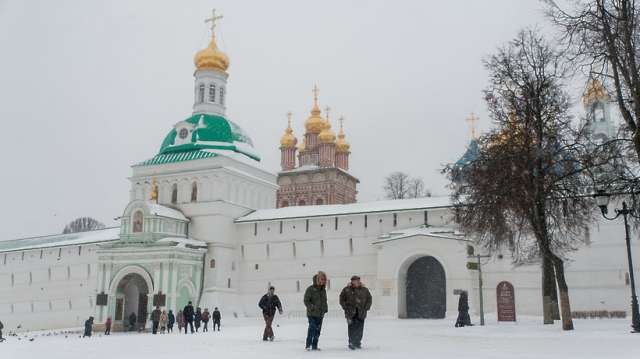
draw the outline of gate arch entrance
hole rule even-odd
[[[446,314],[446,277],[444,269],[442,265],[436,258],[429,256],[424,256],[415,260],[408,268],[406,274],[405,288],[406,292],[406,318],[414,318],[443,319]]]
[[[146,280],[140,274],[134,273],[130,273],[123,276],[119,281],[116,288],[116,306],[115,321],[122,321],[123,329],[126,331],[130,329],[129,320],[132,312],[136,315],[136,323],[133,329],[136,330],[144,327],[146,323],[149,293],[149,287]]]

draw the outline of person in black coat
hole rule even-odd
[[[468,312],[469,311],[468,296],[468,292],[465,290],[460,293],[458,306],[458,310],[459,314],[454,327],[474,326],[471,323],[470,316]]]
[[[91,337],[92,331],[92,327],[94,319],[94,317],[92,316],[90,317],[85,322],[85,329],[83,337]]]
[[[272,324],[277,308],[281,315],[283,314],[282,307],[281,303],[277,295],[275,295],[275,287],[270,286],[268,292],[264,295],[261,298],[258,305],[262,310],[265,322],[265,327],[263,335],[263,342],[268,340],[273,341],[274,339],[274,333],[272,328]]]
[[[183,312],[184,320],[185,334],[187,334],[187,324],[191,325],[190,326],[191,331],[192,335],[195,331],[194,330],[193,322],[194,318],[194,311],[193,306],[191,301],[189,301],[187,306],[184,307]]]
[[[221,315],[218,309],[218,307],[215,307],[215,309],[212,315],[213,321],[213,331],[215,331],[215,328],[217,324],[218,330],[219,331],[220,331],[220,327]]]
[[[202,314],[201,309],[202,308],[198,307],[194,315],[194,319],[195,331],[198,332],[199,328],[200,328],[202,319]]]
[[[129,331],[131,331],[135,330],[135,324],[137,320],[137,318],[135,312],[132,312],[130,316],[129,317]]]

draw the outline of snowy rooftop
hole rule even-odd
[[[151,213],[157,216],[176,219],[184,221],[189,221],[182,213],[176,210],[157,204],[149,202],[146,202],[150,209]]]
[[[235,221],[238,223],[288,219],[333,216],[352,214],[360,214],[386,212],[396,212],[439,208],[443,208],[451,206],[450,198],[446,196],[440,197],[431,197],[412,199],[392,200],[346,204],[315,206],[299,206],[276,209],[258,210]]]
[[[188,245],[194,247],[200,247],[204,248],[208,247],[206,242],[189,238],[175,237],[168,237],[160,239],[156,242],[159,243],[166,243],[177,242],[176,248],[184,248]]]
[[[417,236],[424,236],[447,239],[460,240],[466,240],[466,236],[462,233],[453,229],[447,228],[428,226],[430,225],[421,225],[421,226],[390,232],[389,234],[379,237],[379,240],[373,242],[374,244],[402,239]]]
[[[63,234],[29,238],[10,240],[0,242],[0,252],[6,252],[27,250],[44,248],[103,243],[116,241],[119,239],[120,227],[109,228],[83,232]]]

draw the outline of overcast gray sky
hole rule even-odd
[[[203,19],[210,17],[213,6],[224,17],[219,25],[218,44],[230,57],[226,116],[249,132],[266,168],[276,173],[280,168],[279,141],[286,127],[286,112],[293,112],[292,127],[299,140],[313,104],[312,89],[317,84],[320,108],[330,105],[334,133],[340,129],[336,118],[344,116],[344,132],[351,145],[350,172],[360,180],[358,202],[369,202],[382,198],[382,177],[396,170],[422,177],[434,194],[445,195],[447,180],[439,172],[444,165],[462,156],[471,135],[466,119],[473,110],[480,118],[479,130],[490,129],[481,92],[488,80],[480,59],[516,35],[517,29],[543,21],[538,0],[428,1],[83,1],[0,1],[0,116],[3,138],[0,144],[2,202],[0,212],[0,240],[61,233],[67,223],[80,216],[91,216],[113,227],[129,200],[131,165],[153,157],[174,124],[192,115],[194,54],[209,43]]]

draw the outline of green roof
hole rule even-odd
[[[259,162],[260,158],[253,150],[253,143],[249,135],[238,125],[222,116],[203,114],[197,114],[183,121],[195,125],[191,134],[191,142],[183,144],[175,144],[178,129],[174,128],[165,138],[162,144],[158,155],[176,152],[184,152],[193,150],[208,149],[228,150],[241,153]],[[189,160],[187,158],[180,160],[174,160],[169,162]]]
[[[199,159],[204,158],[215,157],[219,154],[200,150],[194,151],[171,152],[164,154],[160,154],[150,159],[137,164],[134,166],[141,166],[161,164],[184,161]]]

